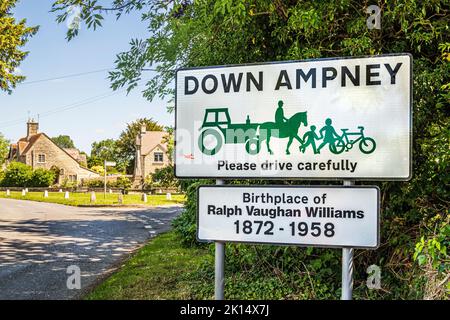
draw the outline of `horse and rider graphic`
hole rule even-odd
[[[359,143],[359,150],[365,154],[369,154],[375,151],[376,147],[376,143],[374,138],[364,136],[364,126],[359,126],[357,132],[348,132],[349,129],[341,129],[342,134],[338,134],[332,125],[332,119],[328,118],[326,119],[322,128],[319,131],[315,125],[311,125],[308,131],[304,133],[303,137],[299,137],[299,130],[302,124],[305,128],[308,126],[307,112],[299,112],[288,118],[285,117],[283,108],[284,104],[281,99],[275,112],[275,122],[252,123],[249,116],[247,116],[246,122],[241,124],[232,124],[229,114],[228,108],[210,108],[206,109],[199,139],[198,144],[202,152],[207,155],[214,155],[220,150],[224,142],[234,144],[245,143],[245,149],[250,154],[259,154],[262,142],[266,142],[267,151],[271,154],[274,154],[270,147],[270,142],[272,137],[289,139],[286,148],[286,154],[290,155],[290,147],[294,139],[300,143],[299,152],[304,153],[310,148],[314,154],[320,154],[324,147],[328,145],[328,150],[334,154],[339,154],[345,151],[349,151],[355,144]]]

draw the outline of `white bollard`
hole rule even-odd
[[[95,203],[96,201],[96,196],[95,191],[93,191],[91,192],[90,201],[91,203]]]
[[[8,188],[6,191],[6,196],[10,196],[10,191]]]
[[[123,195],[124,194],[120,193],[118,195],[118,202],[119,204],[123,204]]]
[[[70,192],[66,191],[64,197],[64,199],[69,199],[69,193]]]
[[[26,194],[26,190],[24,189],[22,189],[22,196],[25,196]]]
[[[148,194],[144,193],[142,194],[142,198],[141,198],[144,203],[147,203],[147,195]]]
[[[172,197],[170,192],[168,193],[166,193],[166,199],[168,200],[172,200]]]
[[[43,197],[46,198],[48,198],[48,190],[45,190],[44,193]]]
[[[61,189],[59,189],[59,193],[62,193],[64,191]]]
[[[112,190],[113,189],[109,189],[109,194],[112,194],[113,193]]]

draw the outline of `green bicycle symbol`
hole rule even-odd
[[[376,148],[376,143],[374,139],[370,137],[366,137],[364,134],[364,126],[358,126],[359,132],[348,132],[349,129],[340,129],[343,133],[341,137],[337,141],[335,144],[335,148],[330,148],[330,151],[336,154],[341,154],[344,150],[348,151],[352,149],[353,145],[359,142],[359,150],[365,154],[369,154],[373,152]]]

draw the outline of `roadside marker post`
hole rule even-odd
[[[96,201],[96,196],[95,191],[92,191],[90,195],[90,203],[95,203]]]

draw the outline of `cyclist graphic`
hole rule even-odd
[[[303,137],[303,141],[304,143],[300,146],[300,150],[303,154],[304,153],[306,149],[310,144],[313,149],[315,155],[319,153],[317,150],[315,140],[320,140],[321,138],[320,136],[319,138],[315,131],[316,130],[316,126],[312,125],[310,127],[310,131],[306,132]]]
[[[323,142],[320,145],[316,153],[320,153],[320,150],[327,144],[329,144],[330,151],[337,154],[336,149],[335,142],[340,140],[341,139],[340,135],[337,134],[335,130],[331,125],[333,121],[329,118],[327,118],[325,122],[325,126],[320,129],[320,133],[321,135],[319,139],[323,138]]]

